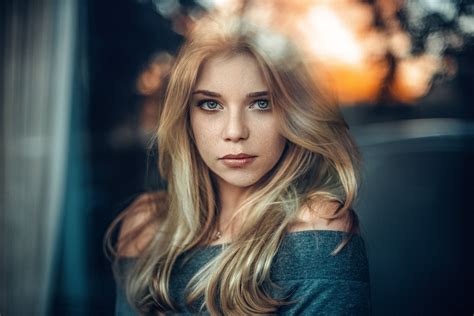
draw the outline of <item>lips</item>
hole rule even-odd
[[[241,154],[230,154],[226,155],[219,159],[241,159],[252,158],[257,157],[253,155],[249,155],[244,153],[239,153]]]
[[[257,156],[245,154],[246,153],[241,153],[239,154],[232,154],[226,155],[219,159],[225,164],[223,165],[225,165],[230,168],[243,168],[247,166],[253,162],[256,158]]]

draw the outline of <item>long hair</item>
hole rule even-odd
[[[211,314],[237,315],[274,313],[283,302],[269,295],[274,284],[270,280],[271,263],[289,227],[298,220],[303,206],[312,207],[314,201],[340,203],[339,209],[331,218],[349,215],[348,236],[332,253],[337,253],[357,230],[357,219],[351,208],[357,193],[359,160],[358,150],[338,109],[335,100],[308,70],[308,66],[292,44],[283,37],[268,33],[242,21],[225,21],[208,19],[196,26],[181,49],[171,71],[163,103],[156,137],[159,153],[159,169],[167,184],[167,197],[153,203],[162,203],[154,211],[161,213],[152,220],[160,219],[159,228],[146,249],[142,252],[128,278],[126,290],[129,301],[141,312],[176,310],[169,292],[170,274],[178,256],[209,242],[218,217],[216,190],[209,170],[200,157],[195,144],[190,123],[190,97],[203,64],[217,54],[247,54],[253,57],[259,66],[269,89],[270,100],[286,140],[285,148],[279,161],[265,176],[256,183],[255,188],[233,216],[244,216],[243,224],[232,242],[223,246],[223,250],[194,276],[188,285],[189,293],[186,301],[190,304],[203,297],[203,304]]]

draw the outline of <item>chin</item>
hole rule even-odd
[[[243,188],[249,187],[257,183],[261,176],[241,176],[243,175],[238,176],[222,175],[217,174],[217,177],[222,181],[228,184],[236,187]]]

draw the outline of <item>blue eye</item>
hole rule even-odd
[[[206,110],[215,110],[219,107],[219,103],[213,100],[203,100],[198,102],[198,106]]]
[[[269,100],[264,99],[260,99],[253,102],[252,106],[256,106],[256,109],[262,111],[266,111],[270,109],[270,104]]]

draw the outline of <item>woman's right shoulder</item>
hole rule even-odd
[[[123,211],[123,218],[121,223],[117,245],[117,253],[119,257],[138,257],[151,241],[158,230],[161,222],[166,214],[167,206],[167,193],[164,191],[157,191],[144,193],[135,198],[131,204]]]

